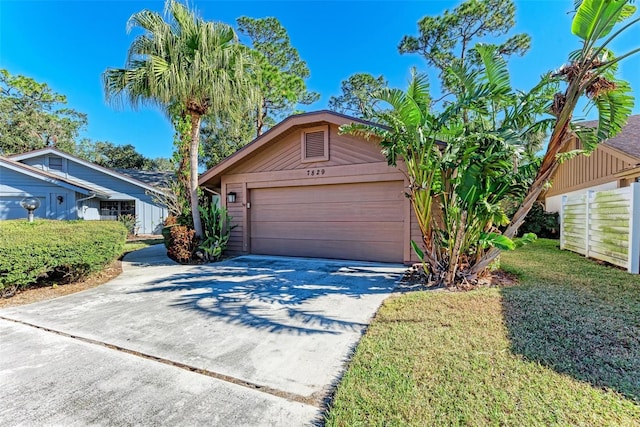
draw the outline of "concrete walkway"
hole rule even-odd
[[[169,425],[307,425],[321,421],[321,406],[344,370],[344,364],[379,305],[388,296],[405,267],[397,265],[280,257],[245,256],[203,266],[180,266],[167,258],[161,245],[128,254],[123,265],[123,274],[109,283],[87,291],[36,304],[0,310],[0,399],[0,425],[32,424]]]

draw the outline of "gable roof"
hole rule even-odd
[[[140,187],[160,194],[163,190],[118,172],[98,165],[54,148],[48,147],[29,152],[10,156],[11,160],[19,161],[47,154],[53,154],[67,159],[97,171]]]
[[[603,142],[602,144],[603,148],[609,148],[631,157],[637,162],[640,163],[640,115],[634,115],[629,117],[626,125],[622,129],[620,133],[614,137]],[[584,126],[591,127],[597,127],[598,123],[597,120],[580,123]]]
[[[313,123],[323,122],[338,125],[348,124],[354,122],[377,126],[382,126],[372,122],[327,110],[321,110],[319,111],[311,112],[293,115],[288,117],[251,142],[200,175],[199,184],[201,186],[210,181],[217,181],[223,173],[239,163],[247,157],[273,141],[279,136],[296,127]]]
[[[6,168],[31,177],[80,193],[80,194],[89,195],[95,194],[101,197],[108,198],[108,194],[85,184],[77,182],[43,170],[21,163],[5,157],[0,156],[0,165]]]

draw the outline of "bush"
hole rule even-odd
[[[188,263],[192,257],[197,247],[197,241],[195,237],[195,231],[183,225],[175,225],[170,227],[170,236],[167,255],[171,258],[181,263]]]
[[[133,236],[137,235],[138,223],[137,216],[130,214],[126,214],[118,217],[118,221],[124,225],[127,230],[129,236]]]
[[[208,261],[213,261],[218,260],[226,249],[229,239],[231,231],[234,227],[229,226],[231,219],[226,209],[213,204],[209,203],[199,207],[203,226],[203,241],[198,248],[204,251],[203,258]]]
[[[20,289],[25,288],[35,283],[37,279],[47,276],[59,277],[67,281],[76,280],[84,277],[88,274],[100,270],[122,254],[126,240],[127,230],[122,224],[116,221],[52,221],[40,220],[30,223],[23,220],[17,221],[0,221],[0,296],[10,296]]]
[[[525,218],[524,222],[518,231],[518,235],[521,236],[527,233],[534,233],[540,238],[546,238],[559,239],[559,217],[558,213],[550,213],[545,211],[542,203],[535,203],[530,211]]]

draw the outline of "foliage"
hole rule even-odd
[[[207,168],[211,168],[227,157],[253,140],[256,134],[256,130],[251,111],[247,110],[241,114],[237,114],[231,111],[222,112],[214,118],[208,118],[203,124],[201,132],[203,154],[200,159],[201,164]]]
[[[251,69],[251,73],[255,84],[259,88],[260,98],[255,106],[254,118],[255,122],[255,136],[260,136],[264,131],[266,127],[270,127],[285,117],[291,114],[297,104],[310,104],[319,99],[319,94],[307,90],[305,80],[311,75],[306,63],[301,59],[297,50],[292,46],[287,31],[275,17],[261,18],[257,19],[244,16],[237,19],[239,33],[248,36],[255,58],[255,63]]]
[[[523,223],[519,229],[517,235],[522,235],[528,233],[533,233],[539,237],[544,238],[558,239],[560,227],[559,222],[559,216],[557,212],[545,212],[543,204],[538,202],[534,204],[529,213],[527,214]],[[509,217],[513,216],[516,207],[507,212]]]
[[[586,425],[611,426],[636,425],[640,415],[640,327],[640,278],[620,270],[604,267],[575,254],[557,250],[557,241],[541,240],[516,252],[506,252],[501,257],[502,266],[520,275],[518,286],[486,289],[463,293],[439,292],[412,292],[386,300],[359,344],[335,394],[335,398],[326,417],[326,426],[369,425]]]
[[[396,166],[400,160],[409,180],[408,196],[411,200],[423,237],[422,245],[413,245],[434,282],[450,286],[462,281],[472,281],[477,278],[470,271],[489,248],[514,249],[515,243],[499,233],[498,227],[509,222],[502,205],[505,198],[522,196],[536,164],[522,163],[517,166],[523,146],[527,144],[527,134],[537,129],[531,127],[535,115],[548,107],[550,95],[543,86],[526,95],[512,90],[505,60],[500,57],[494,45],[478,45],[475,50],[482,61],[482,68],[478,71],[465,68],[456,71],[457,85],[465,87],[465,94],[438,114],[431,112],[431,104],[426,77],[413,72],[408,89],[404,92],[397,89],[386,89],[378,92],[375,98],[391,106],[390,110],[375,111],[372,120],[385,126],[356,124],[344,127],[342,131],[380,138],[384,153],[390,165]]]
[[[108,100],[118,103],[124,101],[135,107],[145,104],[161,107],[174,120],[179,117],[190,122],[189,145],[180,149],[183,160],[188,158],[188,191],[195,234],[199,238],[203,233],[198,204],[198,162],[200,146],[200,129],[203,117],[216,115],[222,111],[237,109],[253,104],[254,92],[245,64],[252,60],[247,49],[240,45],[233,29],[227,24],[205,21],[178,1],[168,0],[165,7],[167,21],[157,12],[143,10],[131,16],[128,25],[129,29],[137,28],[142,32],[134,39],[129,50],[125,68],[108,68],[103,75],[104,87]],[[182,142],[187,137],[181,132]]]
[[[376,77],[367,73],[357,73],[342,81],[341,86],[342,95],[336,97],[332,96],[329,100],[328,107],[330,110],[360,118],[367,119],[371,118],[371,113],[375,105],[374,94],[382,89],[387,87],[387,82],[382,75]]]
[[[490,37],[498,37],[507,34],[515,24],[515,6],[512,0],[467,0],[451,11],[445,10],[443,14],[435,17],[425,16],[418,23],[419,36],[405,36],[401,41],[398,48],[401,54],[410,53],[417,53],[422,55],[429,65],[436,67],[439,71],[444,88],[454,93],[458,93],[457,79],[453,78],[452,71],[466,66],[472,69],[474,65],[481,65],[481,60],[477,53],[472,49],[475,44]],[[530,44],[530,37],[525,34],[516,34],[497,46],[497,52],[503,57],[515,54],[522,55],[528,51]]]
[[[118,217],[117,221],[123,224],[127,230],[129,236],[133,236],[137,235],[138,224],[138,220],[136,216],[131,214],[125,214]]]
[[[46,83],[39,83],[28,77],[17,75],[13,76],[5,69],[0,69],[0,133],[2,137],[0,141],[0,154],[5,155],[18,154],[46,147],[54,147],[73,154],[75,141],[80,131],[87,123],[86,115],[66,107],[67,99],[64,95],[54,92]]]
[[[170,228],[170,235],[168,249],[167,253],[169,257],[181,263],[188,263],[191,259],[197,247],[198,238],[195,235],[195,230],[191,229],[183,225],[175,225]]]
[[[229,239],[231,231],[235,226],[231,227],[231,218],[225,208],[216,206],[216,204],[211,203],[200,206],[201,212],[201,216],[203,220],[204,237],[202,242],[198,247],[205,252],[204,258],[208,261],[213,261],[218,260],[226,249]]]
[[[572,22],[572,32],[581,40],[582,48],[569,54],[569,63],[558,70],[543,77],[543,81],[564,86],[564,91],[556,92],[550,112],[553,116],[553,127],[546,150],[536,175],[523,200],[504,233],[508,237],[514,236],[531,208],[547,185],[560,164],[562,154],[569,142],[576,138],[580,140],[584,149],[583,153],[587,154],[594,150],[599,143],[616,135],[626,123],[634,104],[631,88],[627,82],[617,79],[615,75],[618,63],[629,56],[640,52],[640,48],[636,48],[622,55],[616,57],[609,47],[616,38],[640,22],[640,18],[635,16],[636,7],[631,5],[625,0],[587,0],[576,2],[576,12]],[[586,128],[571,122],[574,111],[579,101],[585,97],[589,106],[595,106],[598,111],[598,126],[594,128]],[[493,250],[486,254],[476,266],[475,271],[480,271],[492,262],[499,255],[499,251]]]
[[[100,269],[121,255],[125,244],[127,231],[123,225],[115,221],[53,221],[39,220],[29,223],[25,221],[0,221],[0,295],[8,296],[35,283],[37,279],[46,275],[54,275],[62,280],[75,280]]]

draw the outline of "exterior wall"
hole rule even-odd
[[[0,173],[1,177],[0,184],[0,219],[13,219],[26,218],[27,213],[20,205],[20,201],[26,197],[35,197],[40,199],[41,205],[39,209],[35,211],[36,218],[57,219],[77,219],[77,210],[75,206],[75,192],[67,189],[9,169],[1,168]],[[58,196],[62,197],[59,201]]]
[[[545,199],[545,210],[548,212],[560,212],[562,203],[563,196],[574,196],[584,194],[589,191],[597,191],[608,190],[618,188],[618,183],[620,183],[617,180],[581,189],[551,196],[547,196]]]
[[[227,251],[232,254],[251,252],[250,231],[251,219],[248,210],[250,206],[250,192],[254,189],[284,187],[293,187],[371,182],[401,181],[406,188],[407,183],[404,174],[396,168],[389,167],[377,143],[348,135],[339,135],[337,125],[329,124],[329,160],[318,162],[302,162],[301,138],[302,130],[323,125],[323,123],[309,123],[304,126],[291,129],[245,159],[222,176],[221,183],[222,204],[228,208],[233,227]],[[420,235],[408,198],[405,202],[402,210],[403,231],[403,250],[402,259],[406,262],[412,262],[417,260],[410,246],[410,240],[421,241]],[[227,202],[226,195],[230,192],[236,193],[236,202],[231,204]]]
[[[111,195],[108,200],[116,201],[135,200],[140,234],[160,234],[163,220],[167,215],[167,210],[154,201],[152,196],[146,193],[144,188],[118,178],[111,176],[63,157],[63,171],[48,170],[48,154],[23,160],[22,163],[53,173]],[[88,220],[99,220],[100,199],[96,198],[88,199],[75,204],[75,200],[84,199],[86,196],[69,192],[69,200],[74,199],[69,208],[74,213],[63,219],[71,219],[82,218]],[[22,185],[19,180],[24,180],[24,175],[20,174],[16,185]],[[52,213],[48,217],[54,217],[58,214]],[[3,173],[3,184],[5,178]]]
[[[589,188],[616,181],[615,174],[635,166],[635,162],[623,154],[618,155],[614,155],[612,149],[600,145],[590,156],[578,156],[566,161],[560,165],[552,180],[552,187],[547,194],[547,198],[580,190],[585,190]],[[574,141],[567,150],[580,149],[581,147],[578,141]]]

